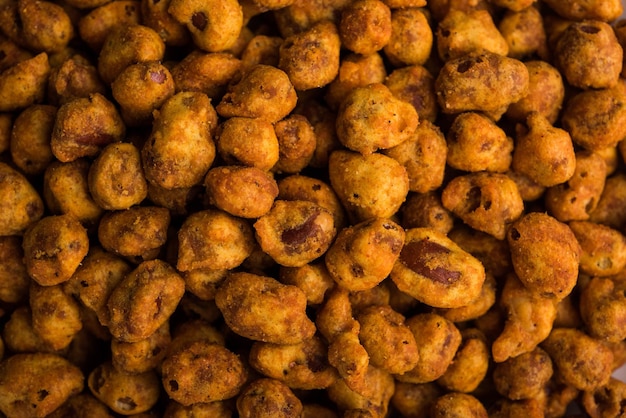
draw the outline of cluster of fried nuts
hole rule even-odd
[[[0,415],[10,418],[193,417],[363,418],[368,417],[562,417],[573,403],[593,418],[617,417],[626,413],[626,384],[611,374],[626,361],[626,71],[626,25],[620,0],[30,0],[3,0],[0,9]]]

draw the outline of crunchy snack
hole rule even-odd
[[[25,173],[30,175],[43,173],[46,168],[54,159],[50,144],[50,138],[56,115],[56,107],[49,105],[32,105],[22,111],[15,119],[11,132],[10,148],[11,156],[15,165]]]
[[[2,191],[3,198],[0,204],[0,236],[17,235],[21,235],[27,227],[38,221],[44,215],[44,209],[43,200],[24,175],[7,164],[0,162],[0,191]]]
[[[238,413],[241,418],[254,418],[252,417],[265,418],[275,417],[284,418],[296,418],[301,416],[303,407],[302,403],[289,387],[277,380],[268,378],[259,378],[249,383],[240,394],[237,398],[236,404]]]
[[[352,51],[358,54],[365,55],[371,54],[380,50],[388,43],[392,32],[391,11],[385,3],[379,0],[358,0],[347,5],[342,11],[339,26],[339,33],[342,45]]]

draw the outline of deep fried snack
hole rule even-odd
[[[30,281],[26,268],[22,261],[24,253],[22,247],[22,239],[17,236],[0,236],[0,301],[8,303],[15,303],[24,302],[28,294],[28,290]]]
[[[562,299],[571,292],[577,281],[581,249],[571,229],[548,214],[537,212],[525,214],[510,227],[507,233],[507,238],[510,248],[513,267],[520,280],[528,289],[537,294]]]
[[[391,11],[387,5],[382,1],[378,0],[358,0],[351,3],[342,9],[340,21],[338,27],[342,46],[358,54],[365,55],[371,54],[380,50],[387,44],[391,36]]]
[[[99,52],[103,45],[107,36],[115,26],[124,25],[133,25],[140,24],[143,17],[141,13],[140,4],[139,0],[115,0],[94,8],[80,18],[76,25],[80,39],[86,43],[93,51]]]
[[[175,19],[168,11],[171,0],[162,0],[158,1],[150,0],[140,0],[140,11],[143,24],[153,29],[160,35],[167,46],[179,46],[188,45],[191,39],[190,34],[186,27]]]
[[[576,329],[570,328],[555,328],[541,345],[551,358],[555,366],[556,372],[562,381],[580,390],[595,390],[607,384],[611,376],[613,359],[613,352],[601,342]]]
[[[351,291],[362,291],[372,289],[384,280],[390,273],[400,254],[404,241],[405,232],[401,226],[386,218],[373,218],[355,225],[345,228],[339,232],[338,236],[324,256],[325,264],[331,276],[338,285]]]
[[[233,332],[252,340],[281,344],[295,344],[313,336],[316,327],[306,315],[306,295],[299,288],[289,285],[284,285],[272,278],[243,272],[238,272],[230,274],[218,289],[215,297],[215,301],[227,324]]]
[[[463,249],[471,254],[482,262],[487,272],[498,278],[505,276],[511,269],[510,249],[506,240],[499,240],[493,236],[463,225],[456,225],[453,229],[449,231],[448,237]]]
[[[411,103],[418,113],[420,122],[427,120],[434,123],[437,117],[439,110],[434,88],[434,84],[435,78],[426,67],[419,65],[411,65],[395,69],[384,79],[384,84],[388,87],[392,94],[401,100]]]
[[[201,402],[185,406],[173,400],[169,400],[163,413],[163,418],[184,418],[196,416],[201,416],[216,418],[229,418],[233,416],[233,412],[234,406],[229,401],[218,401],[205,403]]]
[[[181,274],[186,284],[186,291],[192,294],[199,299],[205,301],[215,300],[214,299],[217,289],[228,273],[228,270],[224,269],[200,268],[186,271]]]
[[[339,230],[346,225],[346,216],[345,211],[334,190],[325,182],[316,178],[307,176],[300,174],[294,174],[278,180],[278,186],[279,190],[278,199],[283,200],[303,200],[313,202],[326,209],[333,215],[335,227]]]
[[[447,61],[443,66],[435,81],[435,89],[441,110],[448,115],[468,111],[482,111],[497,121],[506,110],[509,105],[525,97],[528,92],[529,82],[529,76],[528,69],[521,61],[484,51],[467,54],[461,57]]]
[[[626,332],[621,325],[624,320],[624,306],[626,302],[624,291],[626,284],[624,280],[617,278],[605,277],[593,277],[582,291],[580,295],[580,314],[589,335],[602,341],[617,342],[624,340],[626,337]]]
[[[237,218],[223,211],[209,209],[196,212],[187,217],[178,231],[178,238],[179,244],[178,249],[177,270],[184,272],[200,268],[223,269],[231,269],[240,265],[253,251],[254,239],[252,228],[242,219]]]
[[[39,334],[34,331],[32,324],[32,317],[30,308],[27,304],[18,306],[15,310],[13,310],[8,318],[2,333],[2,343],[6,350],[15,353],[53,353],[51,347],[43,341]]]
[[[82,392],[84,383],[84,376],[78,367],[59,355],[39,352],[40,353],[16,354],[3,360],[0,364],[0,411],[9,416],[29,416],[37,418],[46,417],[72,396]]]
[[[196,342],[225,346],[225,337],[222,332],[205,320],[201,319],[193,319],[179,324],[172,330],[172,339],[170,344],[167,349],[168,353],[173,354],[187,347]]]
[[[597,207],[591,212],[589,220],[593,222],[604,224],[614,228],[619,229],[626,225],[626,205],[623,204],[626,202],[626,177],[623,173],[618,173],[606,179],[604,189],[600,197]]]
[[[143,174],[140,152],[132,143],[121,142],[108,145],[102,150],[90,166],[88,180],[90,194],[99,207],[106,210],[122,210],[141,203],[148,195],[148,186]]]
[[[337,76],[327,87],[325,97],[325,102],[333,109],[337,109],[342,101],[351,90],[357,87],[363,87],[369,84],[376,83],[383,83],[387,74],[382,56],[379,53],[375,52],[370,54],[364,55],[353,53],[342,58]]]
[[[324,0],[315,0],[306,2],[296,1],[292,4],[288,6],[274,11],[273,13],[275,17],[277,27],[282,37],[285,38],[292,35],[306,30],[317,23],[325,20],[329,20],[338,23],[341,10],[350,3],[350,0],[333,0],[329,2]]]
[[[176,88],[176,92],[185,91],[194,91],[203,92],[212,99],[217,100],[225,93],[228,84],[237,74],[242,68],[242,61],[234,56],[230,53],[222,52],[208,53],[198,50],[194,50],[179,62],[174,65],[171,72]]]
[[[147,411],[157,403],[161,389],[159,379],[155,371],[149,371],[137,374],[131,374],[120,371],[114,367],[109,361],[101,364],[91,371],[87,380],[88,386],[92,394],[116,413],[124,415],[138,414]]]
[[[368,155],[380,149],[387,149],[400,144],[407,140],[414,134],[418,124],[418,117],[417,112],[411,104],[396,98],[384,84],[374,83],[366,86],[353,88],[342,101],[338,110],[336,131],[340,142],[346,147],[363,155]]]
[[[364,386],[365,390],[361,392],[357,392],[353,390],[347,385],[345,380],[337,380],[327,391],[329,397],[337,406],[339,411],[362,410],[360,415],[354,415],[357,417],[370,417],[381,418],[386,416],[389,409],[391,397],[393,396],[395,383],[392,375],[385,371],[370,365],[364,377],[365,381]]]
[[[234,46],[242,30],[243,22],[243,14],[240,4],[235,0],[212,0],[208,1],[186,0],[171,0],[167,12],[188,29],[195,45],[204,51],[211,52],[224,51]]]
[[[513,103],[507,108],[506,115],[507,118],[517,122],[524,122],[530,113],[537,112],[544,116],[550,123],[554,124],[559,116],[564,99],[565,93],[565,89],[563,79],[560,72],[553,66],[545,61],[535,60],[525,61],[529,76],[529,87],[528,94],[517,102]]]
[[[107,145],[122,140],[126,132],[126,128],[116,106],[104,96],[98,93],[94,93],[85,98],[77,98],[66,103],[59,107],[53,129],[50,143],[53,154],[60,162],[70,162],[82,157],[92,157],[96,155]]]
[[[271,171],[281,174],[292,173],[297,173],[307,167],[314,154],[317,143],[313,127],[304,115],[293,114],[276,123],[274,127],[279,146],[279,159],[276,164]]]
[[[135,206],[126,210],[120,211],[113,211],[105,213],[98,226],[98,239],[103,248],[115,254],[120,255],[138,263],[142,261],[157,258],[167,238],[167,232],[171,218],[169,210],[156,206]]]
[[[561,117],[562,127],[569,132],[573,142],[588,150],[599,151],[616,146],[626,135],[625,123],[626,119],[626,95],[620,87],[583,91],[576,94],[566,102]]]
[[[515,171],[525,175],[540,185],[548,187],[562,183],[568,180],[573,176],[576,164],[573,138],[568,131],[554,126],[543,116],[534,111],[526,118],[526,129],[520,127],[516,135],[511,167]]]
[[[273,124],[288,115],[295,107],[297,100],[297,96],[294,86],[286,73],[281,69],[267,65],[259,64],[247,71],[238,82],[230,85],[227,92],[216,107],[216,109],[220,116],[228,118],[235,117],[262,118]]]
[[[43,286],[54,285],[67,281],[76,270],[88,252],[89,246],[89,240],[86,230],[73,215],[56,215],[45,216],[31,226],[24,234],[23,242],[24,260],[28,274],[34,281]]]
[[[584,150],[576,152],[576,167],[573,175],[567,182],[548,188],[545,195],[545,205],[550,214],[561,222],[576,221],[584,221],[590,219],[590,213],[596,209],[603,191],[606,179],[607,168],[606,163],[600,154]]]
[[[573,221],[568,224],[575,236],[581,248],[580,263],[579,267],[581,272],[593,276],[605,277],[617,274],[626,266],[626,237],[619,231],[604,225],[586,221]]]
[[[88,177],[90,162],[83,157],[73,161],[65,163],[54,161],[47,167],[43,177],[44,185],[43,196],[48,209],[55,214],[71,214],[87,227],[91,229],[97,223],[104,211],[94,200],[89,190]]]
[[[320,305],[324,300],[326,293],[335,287],[335,283],[323,262],[317,263],[310,263],[300,267],[290,267],[280,266],[278,279],[282,283],[288,285],[293,285],[299,288],[306,294],[308,305]]]
[[[614,87],[618,82],[621,73],[623,60],[623,51],[610,24],[597,20],[586,20],[581,22],[574,22],[565,29],[559,38],[554,51],[555,65],[561,72],[570,85],[583,89],[597,89]],[[597,59],[599,53],[602,57],[601,61]]]
[[[271,209],[275,199],[278,195],[279,190],[275,180],[271,174],[256,167],[234,166],[219,166],[209,170],[205,178],[204,183],[210,203],[222,210],[234,216],[245,218],[257,218],[263,216]]]
[[[107,35],[98,56],[97,69],[100,76],[107,85],[113,82],[124,69],[130,65],[141,62],[158,61],[163,59],[165,51],[165,45],[159,34],[149,27],[139,24],[132,24],[130,25],[124,25],[114,26]]]
[[[279,60],[279,48],[283,41],[283,38],[276,36],[269,36],[261,34],[254,36],[248,43],[241,54],[241,67],[244,72],[256,65],[259,64],[267,65],[277,67]]]
[[[110,316],[108,327],[112,335],[120,341],[129,342],[137,342],[149,337],[167,321],[176,308],[184,293],[185,287],[185,282],[171,266],[164,261],[156,259],[157,260],[144,261],[122,279],[113,290],[107,302]]]
[[[622,2],[615,0],[604,1],[558,0],[546,0],[545,3],[558,14],[566,19],[577,21],[585,19],[595,19],[605,21],[612,21],[618,18],[623,12],[623,6]]]
[[[0,113],[0,154],[10,149],[11,135],[12,128],[14,116],[10,113]]]
[[[46,416],[46,418],[64,418],[68,417],[83,418],[113,418],[111,411],[107,406],[91,394],[84,392],[71,397],[52,413]]]
[[[524,210],[524,204],[516,185],[506,174],[486,172],[482,171],[456,177],[449,182],[442,191],[441,199],[444,207],[463,220],[466,224],[479,231],[485,232],[500,240],[505,238],[507,230],[510,224],[520,218]]]
[[[112,95],[120,107],[121,115],[127,126],[148,126],[152,121],[152,115],[154,111],[162,106],[164,102],[174,94],[175,89],[174,80],[168,68],[158,62],[151,61],[132,64],[121,71],[111,85]]]
[[[430,409],[430,417],[450,417],[457,416],[461,417],[484,418],[488,417],[487,411],[481,402],[475,397],[469,394],[461,393],[451,392],[441,396],[434,401]]]
[[[296,200],[292,201],[276,200],[270,211],[254,223],[255,236],[262,250],[266,253],[280,265],[291,267],[296,267],[304,265],[322,256],[330,246],[337,233],[332,214],[321,206],[313,202]]]
[[[107,306],[108,299],[112,291],[117,285],[132,269],[130,264],[121,257],[105,251],[100,246],[92,246],[89,252],[69,280],[64,283],[64,291],[79,300],[83,306],[94,311],[99,321],[103,325],[107,325],[109,321],[109,312]]]
[[[490,365],[490,356],[488,343],[484,334],[479,330],[475,328],[469,328],[461,331],[462,340],[451,363],[441,377],[437,379],[437,383],[450,391],[469,393],[474,391],[480,384],[486,376]]]
[[[329,362],[338,372],[344,385],[350,390],[362,394],[367,392],[367,377],[369,369],[369,355],[361,343],[358,336],[359,332],[359,326],[355,319],[347,322],[352,324],[352,328],[338,333],[334,336],[329,345],[328,350],[328,358]]]
[[[436,29],[437,51],[441,61],[446,61],[459,58],[471,52],[483,50],[504,56],[508,55],[509,45],[494,23],[492,16],[487,10],[474,10],[466,12],[459,10],[451,10],[438,24]]]
[[[364,155],[346,150],[336,150],[331,153],[328,166],[330,183],[346,210],[349,218],[355,222],[363,221],[374,217],[387,218],[396,213],[406,198],[409,187],[409,182],[407,173],[403,166],[392,158],[378,153]]]
[[[493,274],[488,270],[486,270],[486,277],[479,295],[471,304],[455,308],[436,308],[432,311],[455,323],[468,321],[476,319],[487,313],[496,302],[496,297],[497,283]]]
[[[433,307],[446,308],[454,308],[467,305],[477,299],[480,294],[485,278],[485,271],[482,263],[461,248],[442,233],[430,228],[414,228],[406,230],[405,243],[398,258],[391,272],[391,278],[400,290]]]
[[[223,346],[205,341],[196,341],[181,347],[167,355],[162,364],[162,384],[171,399],[185,406],[200,402],[213,402],[231,398],[237,395],[246,381],[248,373],[243,363],[238,356]]]
[[[302,32],[287,37],[279,48],[279,57],[278,68],[284,71],[289,77],[295,89],[302,91],[325,86],[335,79],[339,70],[341,41],[336,25],[329,21],[323,21]]]
[[[532,351],[540,343],[546,339],[552,329],[557,313],[556,303],[554,299],[542,296],[526,288],[515,275],[511,273],[507,276],[498,305],[505,313],[506,317],[503,328],[492,344],[491,350],[494,361],[500,363],[510,358]]]
[[[154,184],[148,183],[148,198],[153,204],[169,209],[173,216],[184,216],[190,213],[190,211],[198,205],[202,197],[202,186],[198,185],[190,187],[167,189]]]
[[[452,361],[462,341],[462,335],[458,328],[450,321],[435,313],[425,313],[415,315],[406,319],[405,324],[414,335],[419,354],[417,363],[414,368],[401,374],[396,374],[395,378],[400,381],[418,384],[435,381],[444,375]]]
[[[549,355],[541,348],[537,347],[531,351],[509,359],[496,365],[493,374],[493,378],[496,390],[502,395],[511,400],[531,399],[540,397],[548,381],[552,378],[553,372],[552,362]]]
[[[29,305],[31,310],[32,326],[34,333],[39,336],[44,344],[54,351],[59,352],[69,346],[75,336],[83,327],[78,303],[69,295],[64,292],[61,285],[42,286],[33,282],[30,287],[29,298]]]
[[[425,418],[429,417],[430,408],[434,400],[443,394],[443,389],[433,382],[418,384],[409,383],[396,381],[394,393],[391,399],[391,405],[404,416],[415,418]]]
[[[527,5],[520,7],[510,7],[505,13],[498,24],[498,29],[508,46],[508,56],[517,59],[523,59],[529,57],[538,56],[545,59],[548,55],[547,42],[547,37],[545,32],[543,18],[538,8],[531,5],[536,0],[523,0],[517,3],[527,3]],[[511,0],[498,0],[510,4]]]
[[[280,155],[278,139],[272,123],[262,118],[235,117],[229,118],[219,125],[215,136],[217,151],[222,159],[229,165],[242,165],[255,167],[264,171],[269,171],[278,162]],[[256,139],[250,142],[250,136]]]
[[[236,403],[237,411],[240,418],[297,418],[301,416],[303,408],[302,403],[296,395],[291,390],[288,386],[278,380],[269,378],[259,378],[247,384],[237,398]]]
[[[513,401],[502,398],[504,399],[499,399],[488,408],[489,417],[494,418],[507,418],[520,417],[522,416],[530,418],[537,418],[557,416],[558,415],[551,415],[548,413],[544,413],[544,408],[540,400],[534,399],[526,399],[518,401]]]
[[[336,369],[329,364],[327,356],[328,346],[320,337],[314,336],[296,344],[276,344],[260,342],[254,342],[250,349],[248,361],[253,368],[265,376],[281,381],[291,389],[315,390],[328,388],[338,377]]]
[[[521,195],[524,202],[531,202],[536,201],[542,197],[547,188],[538,184],[532,180],[524,174],[513,170],[509,170],[506,174],[515,182]]]
[[[10,151],[12,159],[16,166],[26,174],[30,175],[41,174],[52,161],[54,157],[51,150],[50,143],[50,138],[56,115],[56,107],[49,105],[32,105],[25,109],[15,118],[11,132]]]
[[[422,227],[427,227],[435,229],[442,233],[446,234],[453,228],[454,220],[454,216],[442,205],[440,195],[435,191],[431,191],[424,193],[409,193],[401,209],[401,226],[406,229]]]
[[[446,163],[455,169],[472,172],[486,171],[503,173],[508,170],[511,163],[513,147],[513,140],[504,131],[489,118],[477,112],[465,112],[456,116],[446,135],[448,147]]]
[[[405,317],[392,309],[389,305],[372,305],[359,312],[357,319],[360,325],[359,339],[370,356],[370,364],[393,374],[402,374],[415,368],[419,360],[419,349],[411,329],[405,323]]]
[[[43,201],[33,186],[24,175],[6,163],[0,162],[0,193],[3,197],[0,202],[0,236],[16,235],[20,235],[31,225],[39,220],[44,215],[44,208]]]
[[[150,136],[141,150],[143,166],[147,181],[168,189],[191,187],[201,183],[214,160],[216,152],[212,137],[217,127],[217,115],[207,95],[197,92],[180,92],[169,98],[156,113]]]
[[[47,53],[41,53],[31,58],[24,59],[0,73],[0,111],[4,112],[17,110],[28,107],[29,105],[42,102],[45,96],[47,84],[51,69]]]
[[[392,10],[391,21],[391,35],[387,43],[383,49],[385,56],[392,62],[395,67],[402,67],[406,65],[421,65],[425,64],[429,57],[433,46],[434,36],[427,17],[423,10],[419,8],[401,8]]]
[[[607,384],[594,390],[584,391],[582,395],[582,404],[586,412],[592,417],[597,418],[615,416],[619,416],[623,411],[623,400],[626,396],[626,383],[616,378],[612,377]]]

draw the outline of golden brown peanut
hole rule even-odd
[[[528,92],[529,80],[528,68],[520,61],[489,52],[478,52],[468,54],[445,63],[435,81],[435,89],[442,112],[452,114],[468,111],[481,111],[487,114],[495,120],[499,119],[506,110],[509,104],[514,103],[526,96]]]
[[[523,416],[531,418],[538,418],[548,416],[552,416],[547,413],[544,414],[544,409],[542,404],[536,399],[528,399],[517,401],[513,401],[506,399],[499,399],[488,409],[489,417],[496,418],[502,418]]]
[[[593,222],[604,224],[614,228],[619,229],[626,225],[626,207],[621,203],[626,201],[626,191],[623,187],[626,183],[626,175],[619,173],[607,178],[605,182],[605,186],[597,206],[595,210],[591,212],[589,220]]]
[[[506,174],[483,172],[478,172],[456,177],[447,184],[442,192],[441,198],[443,206],[462,219],[464,223],[479,231],[485,232],[500,240],[505,238],[509,225],[522,215],[524,208],[523,202],[515,183]]]
[[[537,112],[533,112],[526,118],[526,129],[520,128],[515,139],[515,147],[513,152],[511,169],[525,175],[541,186],[550,187],[565,182],[573,176],[575,169],[575,153],[572,138],[568,131],[554,126],[543,116]]]
[[[364,390],[360,392],[354,391],[348,386],[344,380],[337,380],[327,391],[329,397],[337,406],[340,411],[357,410],[364,410],[365,416],[380,418],[386,416],[389,409],[391,397],[393,396],[395,383],[393,378],[387,371],[371,366],[367,370],[365,377]]]
[[[217,115],[208,96],[202,93],[194,92],[180,92],[169,98],[159,110],[155,117],[150,136],[141,150],[142,160],[146,181],[167,189],[182,188],[187,188],[201,183],[214,160],[216,152],[212,137],[217,127]],[[185,131],[185,135],[180,134]]]
[[[134,25],[139,24],[142,17],[140,7],[139,1],[135,0],[114,0],[93,9],[79,19],[77,25],[78,33],[83,41],[93,50],[99,52],[103,45],[107,36],[115,26],[124,25]]]
[[[139,374],[129,374],[116,370],[111,363],[107,362],[101,364],[93,370],[91,372],[88,377],[88,385],[92,394],[116,413],[128,415],[135,413],[145,412],[155,405],[158,399],[160,390],[158,376],[154,371],[150,371]]]
[[[255,236],[262,250],[280,265],[291,267],[296,267],[304,265],[322,256],[330,246],[337,233],[332,214],[327,210],[313,202],[296,200],[292,201],[276,200],[268,213],[258,219],[254,224]]]
[[[338,110],[337,119],[337,135],[341,143],[348,148],[363,155],[368,155],[380,149],[387,149],[400,144],[409,139],[414,133],[418,124],[417,112],[411,104],[396,98],[384,84],[374,83],[366,86],[353,88],[342,101]]]
[[[548,381],[552,377],[553,371],[551,359],[545,351],[538,347],[533,350],[497,364],[493,374],[496,390],[502,395],[512,400],[529,399],[538,398]]]
[[[459,58],[471,52],[483,50],[489,51],[503,56],[507,56],[509,51],[509,47],[507,42],[496,26],[490,14],[487,10],[474,10],[467,13],[459,10],[451,10],[438,24],[436,33],[437,45],[437,51],[441,60],[446,61],[453,59]]]
[[[252,166],[264,171],[269,171],[278,161],[280,156],[278,139],[272,123],[262,118],[234,117],[229,118],[219,125],[215,136],[216,140],[217,151],[222,159],[229,165],[237,165]],[[248,137],[254,137],[256,141],[249,141]]]
[[[400,290],[433,307],[448,308],[454,308],[470,304],[479,296],[485,279],[485,272],[482,263],[468,253],[463,250],[442,233],[430,228],[413,228],[406,231],[405,242],[400,255],[391,272],[391,278]]]
[[[615,342],[623,340],[624,330],[621,324],[623,320],[623,306],[626,301],[623,292],[625,282],[618,278],[613,278],[593,277],[581,292],[580,297],[580,314],[589,335],[602,341]]]
[[[185,282],[172,267],[164,261],[157,259],[143,262],[121,280],[113,290],[107,302],[110,316],[109,329],[112,335],[120,341],[129,342],[137,342],[150,336],[166,322],[174,311],[183,295]]]
[[[426,67],[419,65],[410,65],[393,70],[385,79],[384,83],[389,89],[393,95],[403,101],[408,102],[417,110],[420,122],[427,120],[434,123],[437,117],[439,110],[434,88],[435,77],[431,73]]]
[[[571,292],[577,281],[581,249],[572,231],[567,225],[544,213],[529,213],[524,215],[511,226],[507,233],[507,238],[511,251],[513,267],[521,282],[531,291],[537,294],[562,299]]]
[[[338,377],[337,372],[333,367],[329,365],[327,356],[328,348],[325,342],[320,338],[315,336],[296,344],[277,344],[258,342],[254,342],[250,350],[249,357],[250,365],[265,376],[281,381],[292,389],[302,389],[307,390],[324,389],[331,385]]]
[[[43,201],[35,189],[24,175],[7,164],[0,162],[0,191],[3,198],[0,204],[0,236],[16,235],[20,235],[31,225],[39,220],[44,215],[44,208]]]
[[[432,416],[461,416],[477,418],[487,418],[488,416],[487,411],[481,402],[475,397],[469,394],[450,392],[452,393],[445,394],[436,399],[433,403],[430,410]]]
[[[537,55],[545,59],[548,55],[546,34],[544,29],[542,16],[538,8],[530,6],[536,0],[522,0],[521,2],[532,3],[527,6],[519,7],[510,7],[506,12],[498,24],[498,29],[502,35],[508,46],[508,56],[513,58],[520,59]],[[510,0],[500,0],[507,3]]]
[[[76,98],[59,107],[52,133],[51,142],[51,148],[54,155],[60,162],[70,162],[82,157],[94,157],[108,144],[120,141],[125,136],[126,128],[114,104],[104,96],[97,92],[85,98]]]
[[[605,417],[619,415],[622,411],[621,401],[626,394],[626,384],[617,378],[612,377],[607,384],[595,390],[587,391],[583,392],[582,399],[582,404],[586,412],[593,417]]]
[[[187,217],[178,231],[178,257],[176,266],[178,270],[183,272],[202,268],[210,268],[215,270],[236,268],[252,253],[254,245],[254,238],[252,228],[243,220],[221,211],[210,209],[196,212]]]
[[[48,418],[63,418],[71,416],[78,418],[114,418],[107,406],[89,393],[80,393],[70,398],[62,405],[48,416]]]
[[[242,391],[237,398],[236,403],[238,413],[241,418],[268,418],[272,417],[283,418],[297,418],[301,416],[303,408],[301,401],[298,398],[285,384],[275,379],[265,378],[259,378],[249,383]]]
[[[329,171],[330,183],[345,208],[350,219],[356,222],[363,221],[374,217],[387,218],[396,213],[405,199],[409,188],[408,176],[406,170],[395,160],[390,157],[377,153],[373,153],[365,156],[355,152],[344,150],[337,150],[332,152],[329,159]]]
[[[284,284],[289,285],[293,285],[301,289],[307,295],[307,303],[310,305],[319,305],[324,301],[326,293],[333,289],[335,284],[324,263],[319,262],[315,263],[310,263],[300,267],[290,267],[280,266],[279,273],[279,281]]]
[[[16,166],[26,174],[30,175],[43,173],[54,157],[51,150],[50,143],[50,138],[57,110],[56,107],[49,105],[32,105],[21,112],[15,119],[11,132],[10,150],[12,159]]]
[[[313,157],[316,148],[317,142],[313,128],[305,116],[293,114],[277,122],[274,127],[279,147],[279,159],[276,164],[272,169],[272,171],[280,174],[297,173],[306,168]]]
[[[623,4],[617,0],[584,2],[579,0],[567,0],[563,1],[553,0],[547,0],[546,3],[549,7],[561,16],[566,19],[572,20],[595,19],[606,21],[611,21],[619,17],[623,11]]]
[[[473,392],[483,380],[487,374],[489,366],[489,347],[485,336],[482,332],[475,328],[470,328],[461,331],[462,340],[456,352],[453,360],[444,373],[437,381],[438,384],[451,391],[467,393]]]
[[[612,352],[599,341],[576,329],[566,328],[554,328],[541,346],[550,356],[555,366],[556,372],[564,382],[571,385],[580,390],[594,390],[608,383],[610,378],[613,358]]]
[[[322,87],[330,83],[336,76],[339,70],[340,54],[341,43],[337,28],[333,22],[324,21],[314,25],[305,31],[286,37],[279,49],[279,57],[278,68],[284,71],[289,77],[295,89],[302,91]]]
[[[395,67],[402,67],[406,65],[421,65],[425,64],[430,55],[433,46],[434,36],[425,13],[420,8],[400,8],[392,11],[391,22],[391,35],[388,42],[384,47],[383,50],[387,58],[392,62]],[[414,41],[419,39],[419,43]]]
[[[190,40],[190,35],[186,27],[175,19],[172,15],[167,12],[172,0],[153,1],[155,0],[141,0],[140,11],[143,24],[153,29],[160,35],[167,46],[180,46],[187,45]]]
[[[424,193],[410,193],[407,198],[401,209],[402,213],[401,222],[402,227],[406,229],[421,227],[427,227],[435,229],[442,233],[446,234],[453,228],[454,216],[442,205],[440,197],[436,191],[432,191]]]
[[[428,417],[430,408],[433,401],[443,394],[443,389],[433,382],[421,384],[417,384],[402,382],[396,382],[394,394],[391,399],[391,405],[402,414],[407,417],[422,418]]]
[[[76,270],[88,252],[89,246],[89,240],[86,230],[74,216],[68,215],[54,215],[43,217],[29,228],[25,233],[23,241],[24,259],[27,271],[30,277],[39,284],[45,286],[59,284],[68,280]]]
[[[66,400],[82,391],[84,384],[84,377],[80,369],[61,356],[55,354],[39,353],[30,353],[26,354],[15,354],[3,360],[0,364],[0,411],[9,416],[29,416],[37,418],[45,417],[63,404]]]
[[[218,208],[234,216],[245,218],[258,218],[269,212],[279,192],[276,182],[271,174],[256,167],[234,166],[221,166],[210,169],[205,177],[204,184],[207,191],[209,202]]]
[[[28,289],[30,281],[26,268],[22,261],[23,257],[22,241],[21,237],[15,236],[0,236],[0,300],[7,303],[15,303],[24,302],[28,293]]]
[[[455,118],[446,135],[448,147],[446,163],[455,169],[472,172],[484,171],[505,173],[509,168],[511,163],[513,147],[513,139],[506,135],[504,131],[489,118],[473,111],[460,114]]]
[[[364,55],[371,54],[380,50],[387,44],[391,36],[391,11],[387,5],[382,1],[378,0],[358,0],[350,4],[342,10],[339,26],[339,33],[342,44],[344,47],[358,54]]]
[[[281,69],[265,65],[259,64],[248,70],[238,82],[229,86],[227,93],[223,96],[216,109],[220,116],[228,118],[235,117],[262,118],[273,124],[288,115],[295,107],[297,100],[297,96],[294,86],[285,72]]]
[[[243,15],[241,7],[236,0],[212,0],[207,2],[192,0],[172,0],[167,10],[178,22],[185,25],[189,31],[195,45],[202,50],[209,52],[223,51],[232,47],[236,42],[242,29],[243,21]]]
[[[67,12],[63,7],[53,2],[38,0],[19,0],[16,2],[19,22],[17,41],[30,49],[39,52],[53,53],[63,50],[74,36],[74,28]]]
[[[304,339],[312,337],[315,331],[315,326],[306,315],[306,296],[301,290],[294,286],[284,285],[272,278],[242,272],[240,273],[231,273],[217,291],[215,301],[229,327],[237,334],[256,341],[290,344],[300,343]]]
[[[225,93],[227,85],[237,74],[242,68],[242,62],[230,53],[223,52],[207,53],[199,50],[195,50],[189,54],[179,62],[175,64],[171,71],[177,92],[184,91],[195,91],[204,93],[212,99],[217,100]]]
[[[586,221],[573,221],[568,224],[575,236],[581,248],[580,263],[579,267],[582,273],[585,273],[591,276],[603,277],[615,275],[622,271],[626,265],[626,237],[620,232],[607,226]]]
[[[306,2],[296,2],[284,8],[274,11],[277,27],[283,39],[294,34],[304,31],[320,21],[329,20],[337,23],[339,19],[341,9],[348,5],[351,0],[332,0],[331,2],[316,0]]]
[[[471,254],[482,262],[487,272],[499,278],[505,276],[511,269],[511,264],[510,249],[506,240],[499,240],[492,235],[487,234],[464,225],[456,225],[453,229],[449,231],[448,237],[463,249]]]
[[[42,102],[46,92],[47,80],[50,74],[50,65],[47,53],[41,53],[33,57],[23,60],[8,68],[0,74],[0,111],[4,112],[17,110],[28,107],[29,105]]]
[[[372,289],[384,280],[390,273],[399,255],[404,243],[404,230],[394,222],[383,218],[373,218],[342,230],[332,245],[325,254],[324,258],[326,266],[331,276],[338,285],[351,291],[360,291]]]
[[[495,278],[487,269],[486,276],[480,295],[471,304],[455,308],[437,308],[432,311],[444,317],[446,319],[457,323],[477,319],[488,312],[496,302],[497,283]]]
[[[188,406],[185,406],[175,401],[171,400],[166,405],[163,417],[166,418],[186,418],[192,416],[202,416],[218,418],[228,418],[232,417],[234,407],[227,401],[218,401],[206,403],[195,403]]]

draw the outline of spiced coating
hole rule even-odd
[[[49,105],[32,105],[27,108],[16,117],[11,131],[10,150],[12,159],[16,166],[26,174],[30,175],[34,175],[43,173],[48,165],[53,161],[53,156],[50,144],[50,138],[56,115],[56,107]]]
[[[215,100],[219,99],[225,92],[228,84],[237,74],[242,68],[242,62],[230,53],[222,52],[209,53],[195,49],[179,62],[176,63],[171,70],[171,74],[177,91],[197,91],[205,93],[206,95]]]
[[[28,294],[28,290],[30,281],[26,268],[22,261],[24,253],[22,247],[22,239],[18,236],[0,236],[0,300],[9,303],[16,303],[25,301]]]
[[[19,110],[33,104],[42,102],[46,92],[47,80],[50,74],[51,68],[47,53],[42,53],[18,62],[1,73],[0,78],[0,111],[5,112]]]
[[[602,341],[617,342],[623,340],[624,331],[620,324],[623,319],[623,306],[626,300],[622,292],[625,284],[623,279],[619,277],[595,277],[590,280],[581,293],[580,298],[580,314],[589,334],[593,337]]]
[[[260,378],[253,381],[247,385],[237,398],[236,403],[238,415],[242,418],[268,418],[272,417],[283,418],[296,418],[301,416],[303,409],[302,403],[289,387],[277,380],[266,378]]]
[[[39,220],[44,215],[44,209],[43,200],[33,186],[24,175],[6,163],[0,162],[0,190],[4,197],[0,204],[0,236],[16,235],[20,235],[31,225]]]
[[[253,118],[232,116],[219,125],[215,136],[218,155],[224,160],[227,165],[237,165],[252,166],[264,171],[269,171],[275,166],[280,157],[280,146],[273,123],[261,118]],[[256,141],[249,141],[248,137],[254,137]]]
[[[425,12],[421,8],[400,8],[392,10],[391,21],[391,35],[388,42],[383,48],[385,56],[392,62],[395,67],[402,67],[406,65],[421,65],[425,64],[429,57],[434,44],[434,36]],[[414,41],[419,39],[419,43]]]
[[[545,386],[552,376],[553,372],[552,361],[547,353],[542,349],[538,347],[531,351],[497,364],[494,370],[493,377],[496,389],[501,394],[512,400],[529,399],[538,398],[544,389]]]
[[[380,50],[387,44],[391,35],[391,11],[385,3],[379,0],[359,0],[352,3],[342,10],[339,26],[339,33],[341,40],[343,46],[356,53],[364,55],[370,54]]]

